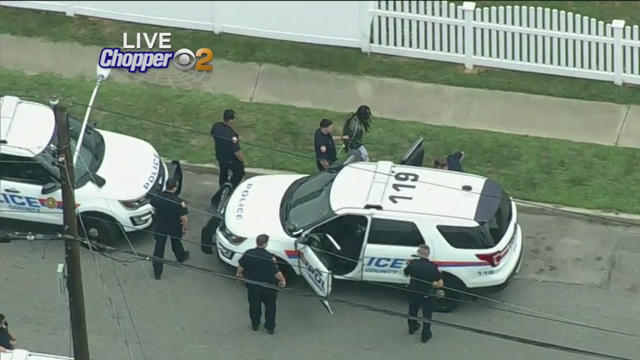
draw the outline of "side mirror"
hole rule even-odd
[[[96,71],[98,79],[102,80],[106,80],[109,77],[111,70],[110,68],[103,68],[99,66],[101,65],[97,65],[97,69]]]
[[[44,185],[43,185],[41,193],[44,194],[49,194],[54,192],[61,188],[61,184],[57,182],[50,182]]]

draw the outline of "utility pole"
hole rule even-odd
[[[67,268],[67,286],[69,297],[69,303],[74,355],[74,360],[90,360],[84,304],[82,277],[78,240],[78,233],[76,207],[74,194],[75,178],[73,164],[73,159],[70,147],[69,126],[65,107],[57,107],[58,99],[52,99],[50,103],[54,111],[58,134],[58,165],[60,170],[63,205],[63,218],[65,241],[65,260]]]

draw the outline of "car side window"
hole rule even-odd
[[[402,221],[386,219],[373,219],[370,230],[368,243],[371,244],[388,245],[417,247],[425,242],[415,223],[408,221]]]
[[[32,159],[23,157],[6,155],[0,155],[0,162],[2,165],[0,168],[0,178],[7,180],[11,180],[26,183],[41,185],[43,185],[51,181],[52,177],[52,174],[40,164]]]
[[[490,246],[483,244],[482,235],[478,227],[469,227],[447,226],[439,225],[437,228],[444,238],[452,247],[460,249],[477,249],[490,248]]]

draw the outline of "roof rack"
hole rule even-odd
[[[379,161],[377,164],[366,202],[365,209],[376,209],[381,210],[383,209],[382,204],[389,180],[391,177],[391,169],[394,164],[390,161]]]

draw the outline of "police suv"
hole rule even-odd
[[[330,295],[332,279],[408,284],[409,279],[403,273],[403,269],[420,244],[427,244],[431,249],[431,258],[443,274],[445,286],[461,289],[500,287],[517,271],[521,263],[523,244],[515,203],[497,182],[480,176],[408,165],[422,165],[422,139],[418,139],[399,165],[384,160],[376,163],[358,162],[344,164],[328,171],[309,175],[270,175],[253,177],[245,181],[221,204],[223,220],[215,233],[218,258],[235,267],[243,252],[255,246],[255,237],[264,232],[271,237],[267,248],[291,271],[303,276],[317,294],[324,297]]]
[[[98,231],[101,240],[109,242],[119,237],[121,228],[128,232],[148,227],[152,220],[151,193],[162,190],[169,170],[150,143],[132,137],[98,129],[87,125],[75,168],[75,198],[78,211],[88,232],[92,228]],[[57,133],[54,113],[50,107],[39,103],[27,101],[11,96],[0,97],[0,217],[49,224],[62,224],[62,200],[59,169],[56,165]],[[81,130],[81,123],[69,116],[72,153],[75,149]]]

